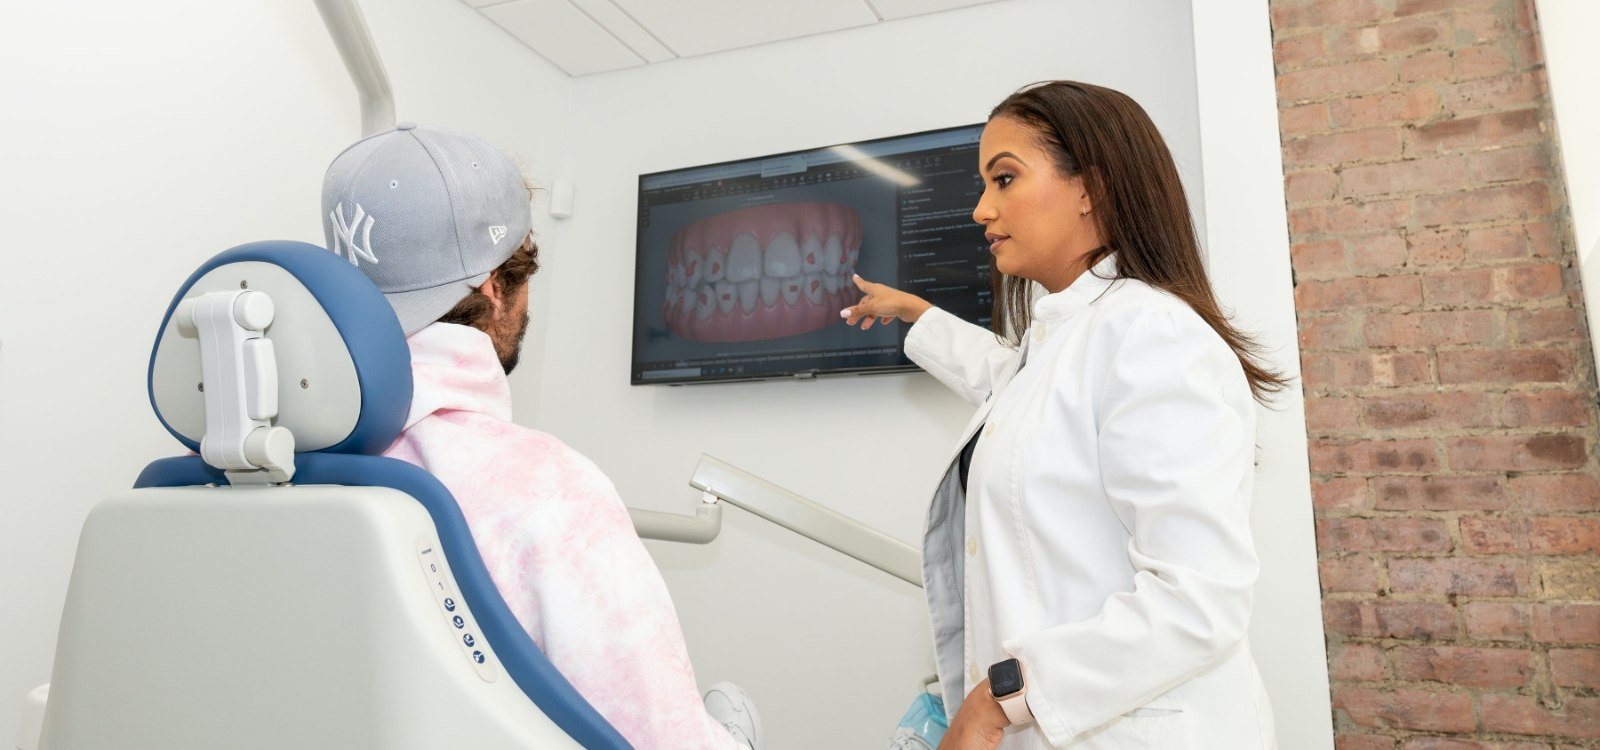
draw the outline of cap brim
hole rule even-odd
[[[437,321],[477,287],[482,285],[491,274],[487,272],[470,278],[433,287],[403,292],[385,293],[385,297],[393,308],[402,326],[405,335],[409,336]]]

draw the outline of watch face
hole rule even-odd
[[[1023,681],[1019,662],[1015,659],[1009,659],[991,666],[989,670],[990,692],[997,698],[1002,698],[1023,690]]]

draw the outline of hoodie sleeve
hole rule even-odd
[[[638,750],[740,747],[704,709],[675,609],[658,569],[634,530],[626,509],[610,481],[589,461],[568,448],[563,471],[570,479],[552,496],[533,503],[514,527],[496,536],[502,544],[514,547],[492,556],[500,562],[494,576],[516,611],[552,663],[595,708]]]

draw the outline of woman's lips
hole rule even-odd
[[[988,250],[992,253],[995,253],[1000,245],[1010,238],[1006,237],[1002,237],[992,240]]]

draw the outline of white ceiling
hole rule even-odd
[[[992,0],[462,0],[570,75],[580,76],[878,23],[913,16],[996,1]]]

